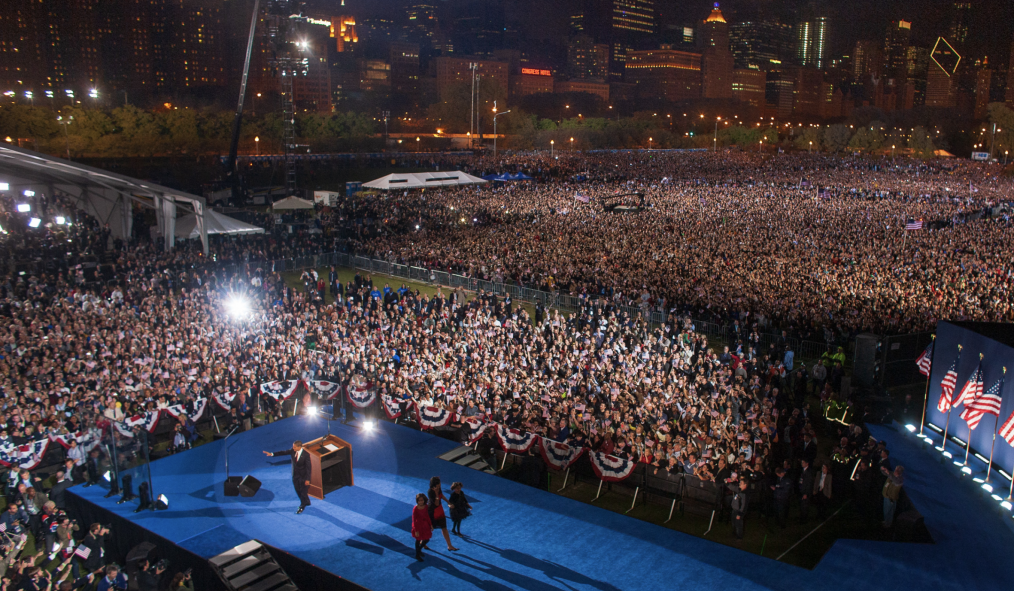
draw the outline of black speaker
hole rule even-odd
[[[261,482],[255,478],[249,475],[244,477],[238,486],[238,490],[241,497],[253,497],[261,486]]]
[[[243,478],[238,476],[229,476],[224,484],[224,495],[234,497],[239,495],[239,489],[238,487]]]

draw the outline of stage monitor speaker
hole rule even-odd
[[[261,482],[255,478],[249,475],[244,477],[238,486],[240,496],[245,497],[253,497],[261,486]]]
[[[224,484],[224,495],[234,497],[239,495],[239,491],[238,487],[243,478],[239,476],[229,476]]]

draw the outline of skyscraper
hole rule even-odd
[[[972,4],[969,2],[954,2],[951,7],[951,19],[948,31],[948,38],[954,44],[960,46],[967,42],[969,31],[969,27],[972,16]]]
[[[765,71],[778,68],[792,59],[795,48],[795,35],[792,26],[781,22],[776,19],[742,21],[730,24],[730,42],[736,68],[758,68]]]
[[[1008,67],[1007,82],[1005,97],[1005,102],[1008,107],[1014,109],[1014,42],[1012,42]]]
[[[800,65],[815,67],[820,70],[824,67],[829,45],[829,24],[827,16],[816,16],[800,23],[797,28],[797,60]]]
[[[975,92],[974,115],[975,119],[984,119],[987,115],[987,107],[989,103],[992,78],[992,70],[989,66],[987,58],[976,64],[976,81]]]
[[[871,77],[876,78],[880,78],[882,71],[882,54],[879,43],[873,40],[858,40],[854,48],[852,58],[852,74],[855,79],[861,81]]]
[[[892,21],[888,28],[885,38],[883,50],[883,74],[889,78],[902,79],[906,78],[906,64],[911,35],[911,23],[904,20]]]
[[[655,33],[655,0],[579,0],[570,15],[570,32],[589,35],[596,44],[607,44],[610,49],[610,67],[616,71],[621,72],[628,52],[641,46]]]
[[[958,68],[961,61],[961,57],[948,40],[939,36],[930,55],[930,61],[927,76],[927,85],[925,105],[929,107],[939,107],[950,108],[956,105],[957,77]]]
[[[729,40],[729,27],[716,1],[712,11],[703,24],[704,49],[702,57],[703,97],[721,99],[732,98],[732,78],[734,61]]]

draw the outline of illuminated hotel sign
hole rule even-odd
[[[521,68],[521,75],[527,75],[550,76],[552,75],[550,70],[529,68]]]

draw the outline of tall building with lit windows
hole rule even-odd
[[[824,67],[829,48],[829,19],[825,16],[816,16],[799,23],[797,30],[797,60],[799,65],[815,67],[820,70]]]
[[[949,41],[943,37],[939,37],[930,53],[930,61],[927,74],[927,85],[925,103],[926,107],[933,107],[950,108],[956,106],[957,82],[957,75],[959,66],[961,62],[961,56]]]
[[[590,36],[594,43],[607,45],[610,51],[609,60],[611,69],[616,72],[622,72],[627,53],[635,49],[643,49],[645,44],[651,40],[656,30],[656,0],[578,0],[574,5],[569,18],[571,33]]]
[[[883,49],[883,74],[889,78],[900,79],[905,78],[908,53],[911,35],[911,22],[903,20],[898,20],[890,23],[885,38]]]
[[[730,46],[729,27],[716,1],[712,11],[704,21],[702,27],[703,31],[704,47],[702,57],[702,74],[703,98],[723,99],[732,98],[733,73],[734,59]]]

